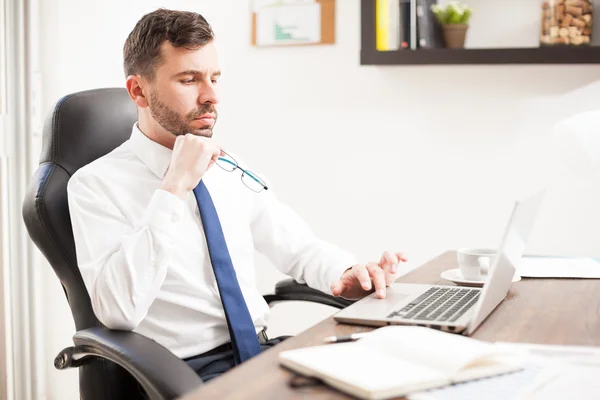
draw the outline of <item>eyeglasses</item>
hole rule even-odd
[[[228,172],[232,172],[239,168],[242,172],[241,179],[244,184],[249,188],[255,192],[261,192],[264,188],[264,190],[268,190],[268,188],[263,180],[256,174],[250,171],[243,169],[232,156],[227,153],[223,151],[224,156],[219,157],[217,161],[215,162],[219,167]]]

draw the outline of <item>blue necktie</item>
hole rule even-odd
[[[204,183],[200,181],[197,187],[193,190],[199,209],[203,225],[211,261],[216,279],[228,325],[231,341],[233,346],[234,360],[238,364],[260,353],[260,346],[254,325],[242,294],[227,246],[218,215],[210,195]]]

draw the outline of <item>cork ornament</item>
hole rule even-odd
[[[568,45],[575,46],[585,45],[589,45],[591,41],[593,17],[593,4],[591,0],[543,0],[541,8],[541,25],[540,46]]]

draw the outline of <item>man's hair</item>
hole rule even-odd
[[[175,47],[184,47],[190,49],[199,49],[214,39],[214,34],[211,27],[205,18],[198,13],[163,9],[159,9],[141,17],[125,41],[123,52],[125,76],[134,75],[140,75],[150,80],[154,79],[156,69],[162,61],[160,49],[163,42],[168,41]]]

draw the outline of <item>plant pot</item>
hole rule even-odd
[[[464,24],[448,24],[442,26],[443,33],[445,44],[447,48],[464,48],[465,41],[468,28],[468,25]]]

